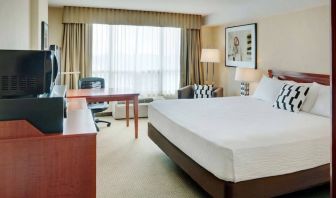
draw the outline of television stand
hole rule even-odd
[[[1,158],[0,163],[0,197],[67,197],[90,198],[96,196],[96,131],[93,119],[90,111],[87,107],[85,99],[71,99],[68,103],[68,116],[64,121],[63,133],[45,134],[34,127],[27,120],[0,121],[0,154]]]

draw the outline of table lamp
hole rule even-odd
[[[213,78],[214,76],[214,63],[219,63],[220,61],[220,53],[218,49],[202,49],[201,56],[201,60],[199,61],[207,63],[206,68],[206,83],[208,83],[208,77],[209,79],[208,72],[208,63],[213,63],[212,67],[213,65],[212,72],[213,70],[212,79],[212,84],[214,84]]]
[[[260,78],[261,74],[259,71],[260,70],[245,68],[237,68],[236,71],[235,76],[235,80],[237,81],[241,81],[240,94],[242,96],[248,96],[249,94],[249,83],[253,82],[257,82]]]

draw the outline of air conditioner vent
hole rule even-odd
[[[30,90],[31,89],[36,89],[37,87],[37,78],[33,77],[29,78],[28,77],[27,86]]]
[[[18,76],[0,76],[0,90],[5,91],[22,91],[33,90],[37,89],[38,83],[38,81],[36,77]]]
[[[26,90],[27,88],[27,83],[28,85],[27,78],[28,77],[23,76],[19,78],[19,89],[22,90]]]
[[[10,85],[10,89],[13,90],[17,90],[18,89],[17,84],[18,86],[18,77],[16,76],[11,76]]]
[[[9,77],[7,76],[2,76],[1,79],[1,90],[8,91],[9,87]]]

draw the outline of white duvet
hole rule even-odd
[[[273,108],[270,104],[251,97],[225,97],[225,98],[170,100],[162,100],[153,102],[149,107],[149,122],[176,146],[200,165],[219,178],[228,181],[236,182],[253,179],[290,173],[312,168],[329,163],[330,159],[331,126],[330,119],[302,112],[298,113],[293,113]]]

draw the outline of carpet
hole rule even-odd
[[[180,169],[147,137],[147,119],[139,119],[139,138],[135,141],[134,134],[134,129],[133,120],[130,121],[130,127],[126,127],[126,122],[122,120],[117,121],[107,117],[100,118],[112,122],[111,127],[105,127],[102,123],[97,138],[97,198],[126,197],[178,197],[206,197],[207,195]]]
[[[156,198],[160,197],[165,198],[186,198],[209,197],[209,195],[205,192],[186,174],[169,159],[147,136],[147,119],[139,119],[139,138],[135,141],[134,134],[134,129],[133,120],[130,121],[130,126],[126,128],[126,122],[123,120],[115,120],[110,117],[103,117],[100,119],[113,122],[110,128],[103,124],[99,124],[100,130],[97,136],[97,198],[130,198],[137,197]],[[300,197],[304,198],[321,197],[329,197],[328,186],[320,187],[288,195],[283,197]]]

